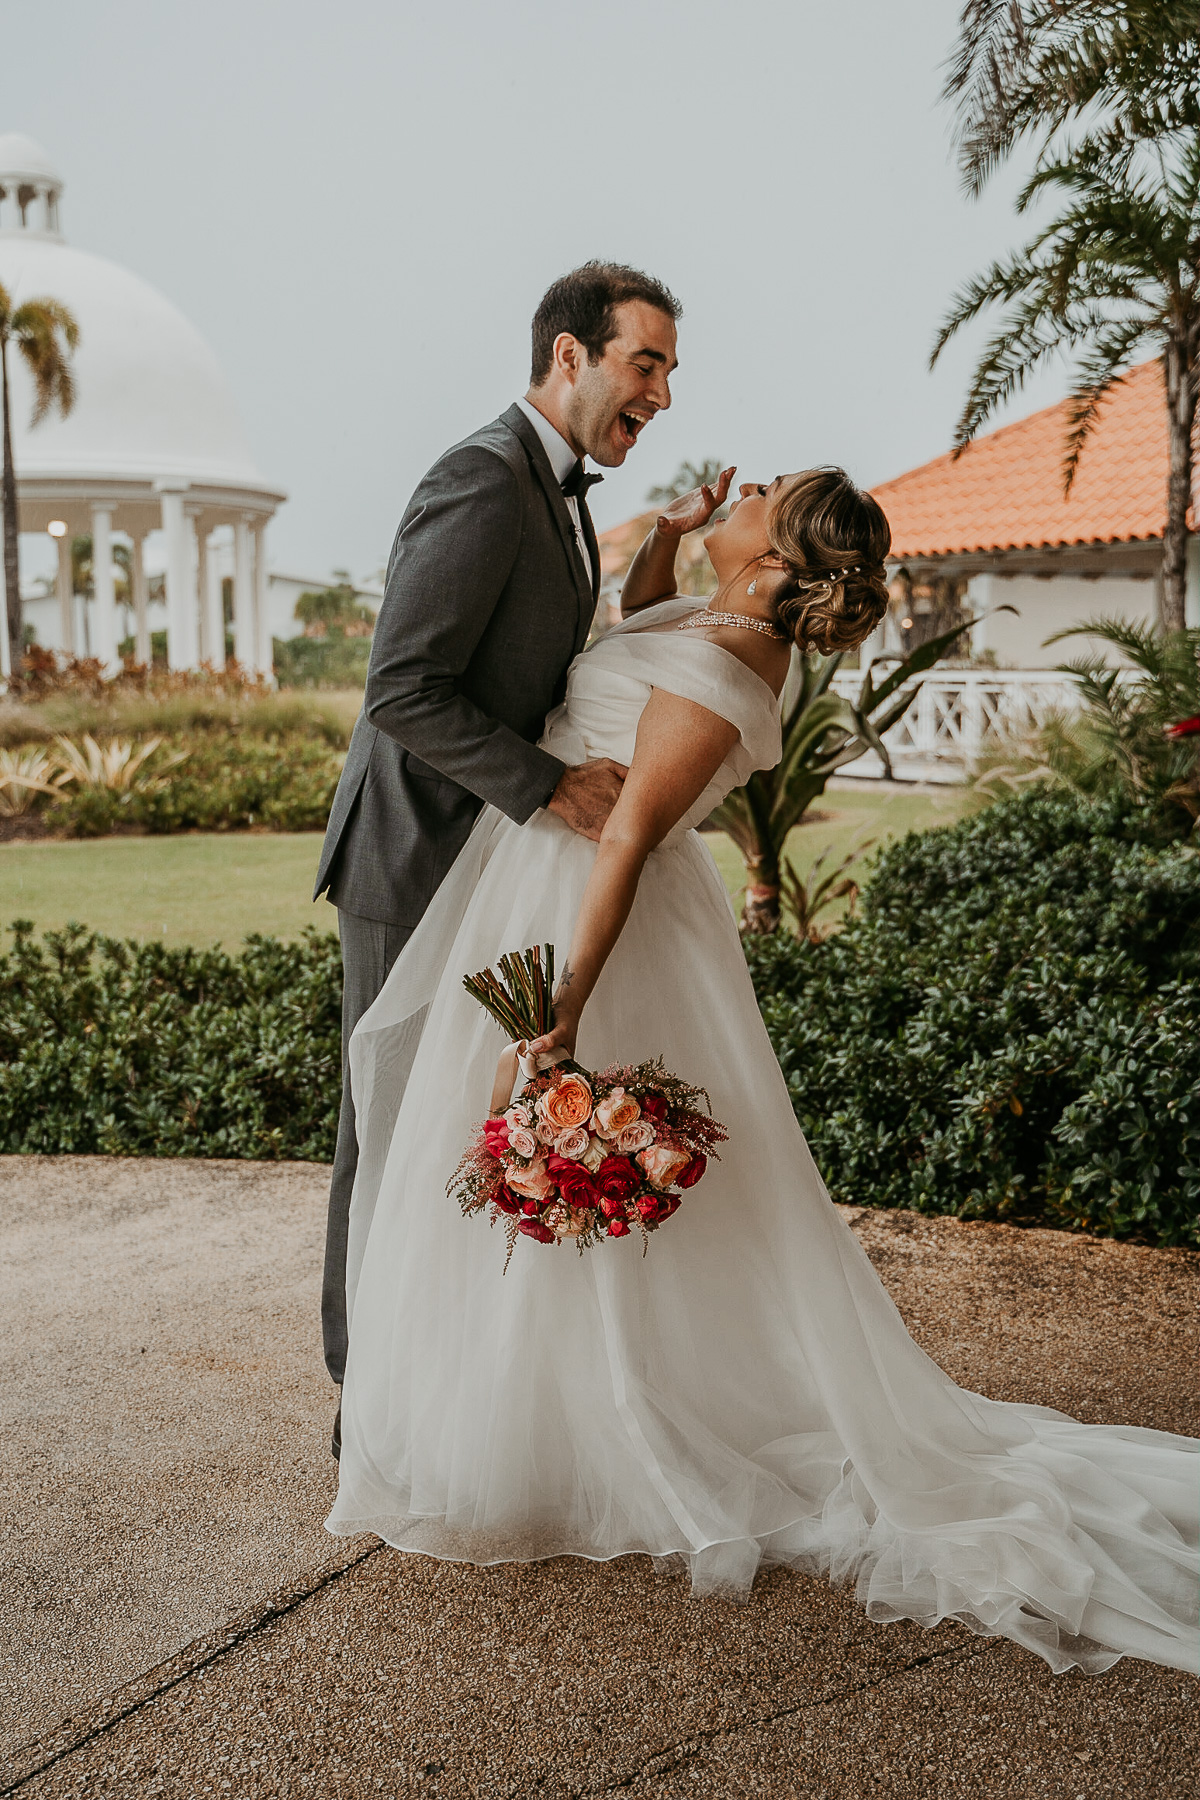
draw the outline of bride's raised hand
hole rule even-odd
[[[707,524],[726,498],[736,469],[736,465],[723,470],[714,484],[705,483],[673,500],[658,516],[656,526],[660,537],[676,539]]]

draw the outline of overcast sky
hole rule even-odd
[[[538,0],[41,0],[0,8],[0,128],[33,135],[65,174],[64,229],[72,243],[123,263],[165,292],[207,336],[229,374],[261,472],[290,493],[270,532],[272,565],[314,577],[341,566],[362,577],[382,566],[409,490],[439,451],[503,409],[527,385],[529,316],[555,275],[594,254],[635,263],[665,279],[685,305],[674,405],[592,498],[600,528],[629,516],[684,457],[736,460],[745,479],[833,460],[870,485],[946,449],[970,362],[966,341],[930,375],[926,359],[937,322],[953,287],[1025,230],[1010,208],[1016,179],[1007,173],[982,204],[962,199],[938,94],[960,0],[606,0],[586,6]],[[1065,391],[1053,373],[1018,404],[1023,413]]]

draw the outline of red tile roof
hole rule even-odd
[[[1081,459],[1070,495],[1064,498],[1062,470],[1068,402],[1062,402],[978,439],[955,462],[948,453],[872,489],[892,524],[893,557],[907,558],[992,550],[1160,538],[1164,531],[1168,465],[1165,397],[1161,365],[1155,360],[1136,366],[1108,397]]]

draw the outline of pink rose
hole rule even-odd
[[[511,1168],[507,1171],[506,1184],[514,1192],[536,1201],[543,1201],[552,1193],[554,1185],[549,1175],[545,1160],[540,1158],[523,1168]]]
[[[554,1125],[543,1119],[539,1119],[535,1128],[537,1138],[544,1146],[551,1147],[559,1134],[557,1129]]]
[[[615,1147],[621,1154],[632,1155],[647,1148],[657,1140],[654,1126],[644,1117],[629,1125],[625,1126],[616,1138]]]
[[[641,1108],[637,1100],[622,1087],[618,1086],[595,1107],[595,1123],[597,1131],[605,1137],[616,1136],[624,1129],[637,1121],[641,1116]]]
[[[581,1159],[586,1154],[590,1141],[589,1132],[584,1127],[574,1127],[561,1133],[554,1143],[555,1154],[573,1161]]]
[[[508,1149],[521,1158],[534,1158],[539,1148],[537,1140],[531,1131],[523,1126],[509,1124]]]
[[[527,1129],[531,1128],[533,1124],[533,1113],[529,1107],[520,1103],[513,1103],[503,1115],[504,1120],[510,1130],[519,1127]]]
[[[687,1167],[692,1160],[688,1152],[676,1150],[664,1145],[656,1145],[639,1153],[637,1159],[651,1184],[657,1188],[664,1189],[670,1186],[680,1171]]]

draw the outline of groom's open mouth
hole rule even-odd
[[[622,443],[625,449],[633,447],[641,431],[649,421],[649,415],[622,410],[618,415],[618,425]]]

